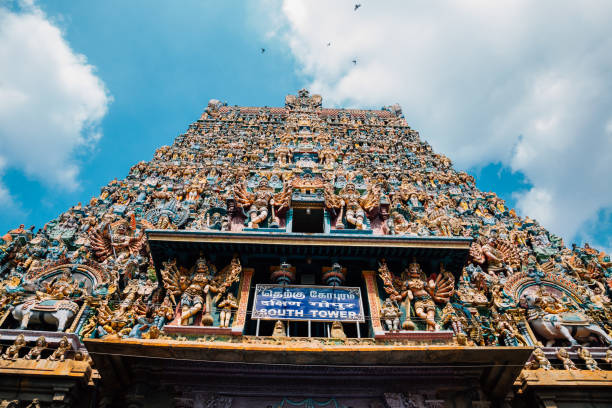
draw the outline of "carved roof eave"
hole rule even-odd
[[[257,232],[227,232],[148,230],[146,232],[155,263],[159,266],[168,259],[168,253],[204,252],[209,253],[238,253],[242,255],[269,253],[275,256],[318,256],[362,258],[374,260],[382,258],[391,259],[409,259],[413,257],[445,260],[445,266],[457,276],[461,273],[461,268],[467,258],[472,239],[461,237],[413,237],[379,236],[352,234],[317,234]]]
[[[533,347],[480,347],[392,345],[331,345],[312,347],[305,345],[230,343],[225,342],[217,344],[193,341],[122,339],[85,339],[84,342],[94,355],[94,359],[100,359],[106,355],[117,355],[133,360],[141,357],[145,362],[155,358],[172,361],[174,375],[177,371],[186,370],[193,376],[199,371],[204,372],[211,369],[219,370],[217,363],[229,362],[235,368],[244,362],[243,372],[253,365],[292,367],[320,367],[344,369],[349,371],[363,369],[370,373],[386,373],[390,368],[393,372],[393,377],[405,375],[412,377],[420,375],[437,376],[457,374],[456,370],[474,373],[493,396],[504,396],[511,388],[513,383],[533,351]]]

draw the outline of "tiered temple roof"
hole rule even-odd
[[[232,107],[212,99],[201,117],[170,145],[159,148],[151,161],[135,164],[123,180],[113,180],[86,204],[77,204],[37,231],[20,227],[7,233],[0,242],[1,310],[0,340],[10,347],[22,331],[65,332],[80,345],[65,352],[69,360],[80,346],[78,362],[87,360],[90,352],[101,371],[116,372],[118,354],[130,360],[120,364],[130,366],[141,358],[233,361],[275,365],[291,359],[292,364],[345,364],[356,359],[343,350],[359,352],[365,368],[395,356],[397,364],[430,364],[430,375],[448,379],[439,366],[449,364],[481,380],[488,398],[503,398],[526,362],[528,369],[564,370],[571,361],[585,372],[612,364],[610,349],[612,264],[608,255],[588,246],[570,248],[536,221],[519,215],[494,193],[479,190],[472,175],[453,169],[451,159],[434,151],[405,120],[398,104],[374,110],[322,108],[322,98],[303,90],[286,98],[285,107]],[[315,287],[322,291],[358,287],[363,309],[359,320],[290,319],[276,310],[263,317],[252,315],[258,285],[279,285],[284,288]],[[523,375],[522,391],[542,379]],[[25,358],[27,347],[10,357]],[[505,359],[499,372],[489,368]],[[282,354],[287,347],[297,347],[292,354]],[[407,369],[403,376],[414,376],[414,369]],[[609,384],[599,377],[595,384]],[[154,376],[170,381],[160,372]]]

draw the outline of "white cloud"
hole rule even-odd
[[[26,1],[16,10],[0,7],[0,157],[5,169],[12,168],[22,171],[29,177],[39,180],[48,185],[73,190],[78,187],[79,164],[75,156],[94,145],[101,138],[97,127],[104,116],[111,99],[103,83],[95,74],[95,68],[89,64],[84,56],[73,51],[61,32],[32,1]],[[11,196],[1,184],[0,191],[3,196]]]
[[[323,94],[325,104],[378,107],[399,102],[409,123],[439,151],[450,156],[461,169],[499,161],[524,174],[534,188],[517,196],[519,210],[539,220],[550,229],[570,240],[581,236],[581,229],[602,209],[612,207],[612,115],[612,27],[609,23],[612,7],[609,1],[572,2],[512,0],[491,1],[474,0],[439,2],[363,1],[359,11],[353,11],[353,1],[299,1],[285,0],[280,14],[285,20],[284,30],[276,30],[278,38],[287,43],[312,91]]]

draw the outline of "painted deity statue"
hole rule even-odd
[[[440,264],[440,273],[433,273],[427,278],[419,265],[414,259],[413,262],[408,266],[399,279],[392,275],[384,261],[380,264],[379,275],[383,282],[385,289],[391,300],[399,301],[403,301],[408,316],[412,305],[415,315],[425,324],[428,331],[435,331],[437,327],[435,319],[436,315],[436,303],[446,304],[450,299],[454,292],[454,277]]]
[[[380,190],[378,186],[370,187],[367,192],[363,195],[358,191],[354,183],[350,182],[336,195],[332,187],[328,186],[324,192],[326,205],[331,208],[339,209],[339,214],[335,225],[336,229],[344,229],[343,218],[351,225],[360,230],[367,229],[366,216],[366,212],[370,211],[379,205],[380,201]]]
[[[400,321],[401,313],[399,307],[388,297],[383,303],[381,310],[381,318],[382,322],[386,325],[388,331],[400,331]]]
[[[16,338],[13,344],[7,348],[5,352],[2,356],[2,359],[7,360],[11,360],[15,361],[19,358],[19,354],[21,349],[26,346],[26,342],[25,338],[23,334],[19,334]]]
[[[37,297],[45,299],[65,299],[73,296],[81,291],[78,284],[75,280],[71,268],[63,268],[61,276],[43,284],[45,289],[45,292],[37,292]]]
[[[272,225],[278,226],[279,221],[275,214],[275,207],[277,207],[276,212],[288,207],[290,199],[291,191],[288,186],[284,186],[283,191],[274,195],[274,190],[268,186],[268,179],[262,178],[259,182],[258,186],[252,192],[248,191],[247,187],[245,183],[239,184],[234,187],[234,197],[238,206],[244,208],[248,208],[246,213],[248,217],[247,224],[248,228],[258,228],[260,224],[266,221],[271,209],[272,215]]]
[[[165,262],[161,272],[164,286],[167,292],[167,301],[164,299],[165,309],[170,309],[168,304],[179,304],[181,313],[180,320],[180,325],[193,325],[197,315],[201,314],[201,325],[208,326],[212,325],[214,320],[211,314],[213,310],[213,304],[218,303],[222,296],[228,292],[234,283],[239,281],[242,269],[239,259],[235,258],[218,273],[214,265],[201,256],[196,262],[192,274],[182,268],[180,270],[176,265],[176,261]],[[224,312],[221,324],[228,324],[236,301],[232,294],[227,303],[218,306]],[[170,310],[166,311],[159,318],[171,315]]]
[[[319,157],[325,169],[333,169],[337,159],[339,155],[338,151],[329,146],[326,146],[318,152]]]
[[[201,310],[203,315],[210,311],[209,300],[211,291],[216,291],[216,288],[210,284],[209,275],[209,269],[205,260],[201,259],[197,262],[195,275],[192,279],[190,284],[183,293],[180,300],[181,310],[181,325],[189,325],[193,320],[192,318]],[[204,325],[204,317],[202,321]]]

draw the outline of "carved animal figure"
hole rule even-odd
[[[29,323],[46,323],[55,326],[57,331],[63,332],[67,324],[69,324],[78,312],[79,306],[74,302],[67,300],[61,300],[51,299],[40,301],[32,299],[16,306],[12,311],[13,318],[20,322],[20,329],[23,330],[27,329]]]
[[[546,346],[551,347],[557,339],[567,339],[573,345],[579,345],[578,340],[585,341],[594,336],[598,337],[602,341],[612,346],[612,338],[599,326],[590,322],[585,317],[583,320],[574,318],[580,317],[580,314],[571,312],[564,312],[557,314],[543,312],[543,314],[536,314],[528,321],[535,332],[547,340]],[[535,309],[539,296],[536,294],[527,294],[525,299],[528,309]]]

